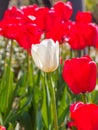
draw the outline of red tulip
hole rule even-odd
[[[56,12],[54,11],[56,10],[50,9],[47,14],[46,18],[45,31],[45,38],[48,39],[50,38],[54,40],[55,41],[59,41],[60,42],[62,38],[62,35],[61,31],[62,33],[61,24],[57,16],[56,17]]]
[[[70,21],[65,21],[67,22],[61,21],[60,20],[58,16],[57,16],[55,11],[52,7],[48,12],[46,18],[45,34],[45,38],[49,39],[50,38],[51,38],[55,41],[59,41],[59,43],[63,43],[64,39],[66,39],[67,35],[68,37],[68,32],[66,32],[70,29],[68,29],[71,23]]]
[[[37,8],[36,9],[34,15],[36,17],[35,21],[35,25],[36,23],[38,27],[43,31],[45,31],[46,17],[49,9],[46,7],[39,7]],[[47,24],[47,26],[48,26],[48,25]]]
[[[88,92],[92,92],[90,91],[94,90],[96,83],[96,76],[97,70],[96,63],[93,61],[92,61],[90,57],[86,56],[79,58],[75,58],[65,61],[62,74],[64,80],[67,84],[70,89],[73,93],[78,94]]]
[[[69,19],[71,17],[72,13],[73,9],[72,11],[72,6],[70,2],[66,2],[66,3],[59,1],[60,2],[56,2],[53,7],[55,11],[57,16],[59,17],[60,21],[65,21]]]
[[[97,38],[96,47],[98,50],[98,26],[96,26],[97,34]]]
[[[78,13],[76,15],[76,22],[89,23],[93,22],[92,21],[92,16],[91,12],[84,12],[78,11]]]
[[[20,19],[16,18],[8,18],[10,19],[6,18],[8,19],[2,19],[4,20],[0,21],[0,30],[1,28],[0,35],[1,35],[8,38],[9,39],[15,39],[16,37],[19,33],[19,29],[22,23],[21,23]]]
[[[4,126],[0,126],[0,130],[6,130],[6,128]]]
[[[91,23],[85,23],[81,22],[77,23],[78,22],[73,22],[70,27],[69,32],[69,40],[68,42],[71,48],[77,50],[83,49],[88,46],[92,46],[96,47],[97,39],[97,30],[95,24]]]
[[[54,9],[49,9],[51,10],[48,10],[46,18],[45,29],[47,31],[49,31],[55,27],[56,25],[60,23],[59,20],[59,19],[56,15],[56,13]],[[54,31],[53,29],[52,31]]]
[[[22,23],[23,25],[23,19],[22,21],[23,13],[20,9],[17,9],[16,7],[12,7],[6,10],[3,18],[0,22],[0,30],[1,28],[0,35],[1,35],[10,39],[15,39],[19,32],[19,28]]]
[[[40,42],[42,32],[40,32],[38,27],[37,26],[37,25],[29,23],[22,23],[22,21],[16,18],[11,18],[13,19],[7,19],[7,20],[5,19],[1,21],[0,22],[0,30],[1,28],[0,32],[0,36],[1,35],[8,38],[8,39],[12,39],[17,41],[19,45],[25,49],[30,49],[32,44],[35,44]]]
[[[67,2],[66,3],[60,2],[56,2],[58,3],[55,3],[53,7],[48,10],[46,18],[45,35],[47,39],[51,38],[55,41],[59,41],[59,43],[63,43],[65,39],[66,39],[68,35],[67,33],[69,26],[70,22],[68,20],[71,16],[72,12],[72,8],[71,3]]]
[[[26,23],[35,23],[36,17],[34,15],[36,8],[37,8],[39,7],[35,4],[27,6],[23,6],[20,8],[23,13],[24,13],[23,18],[22,20]]]
[[[91,46],[96,47],[97,41],[97,31],[96,26],[93,22],[92,24],[92,16],[90,12],[81,12],[79,11],[76,16],[76,21],[71,24],[69,31],[69,38],[68,42],[71,48],[76,50],[80,50],[86,48],[84,47]]]
[[[26,50],[30,49],[32,44],[36,44],[40,42],[42,32],[40,32],[38,27],[34,24],[24,24],[23,26],[22,24],[19,30],[18,29],[19,33],[15,39],[19,44],[19,45],[25,49],[28,49]]]
[[[77,102],[79,103],[75,103],[71,105],[70,110],[71,115],[70,113],[70,115],[72,120],[73,120],[72,122],[72,126],[74,126],[78,129],[76,130],[98,130],[98,106],[94,104],[85,104],[81,102]]]
[[[34,15],[35,9],[39,7],[35,4],[27,6],[22,6],[20,7],[21,11],[25,14],[23,15],[29,16],[30,15]]]
[[[8,38],[8,39],[12,39],[17,41],[22,48],[23,46],[23,48],[28,50],[29,49],[30,49],[32,44],[35,44],[40,42],[42,32],[39,29],[35,23],[34,25],[31,19],[31,21],[29,20],[28,22],[28,18],[26,19],[25,17],[27,16],[23,16],[25,15],[21,13],[23,11],[19,11],[17,8],[13,7],[13,8],[7,10],[4,16],[3,20],[0,21],[0,35],[1,35]]]
[[[97,34],[98,36],[96,26],[94,23],[90,23],[86,25],[84,25],[85,31],[82,27],[81,31],[82,29],[83,31],[82,30],[85,41],[86,46],[91,46],[96,47],[97,41]],[[81,25],[80,24],[80,26],[81,26]]]
[[[82,23],[81,25],[77,24],[74,22],[73,22],[70,27],[69,30],[69,36],[68,34],[69,38],[68,42],[70,46],[73,50],[77,50],[84,49],[85,48],[87,44],[86,45],[85,39],[83,33],[84,32],[85,32],[87,31],[82,29],[84,29],[84,25]]]
[[[25,14],[22,12],[23,11],[19,9],[14,6],[6,10],[4,15],[3,19],[16,18],[16,17],[21,18],[23,18],[21,17]]]

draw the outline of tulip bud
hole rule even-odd
[[[33,44],[31,49],[31,53],[34,61],[37,67],[43,71],[46,72],[52,72],[56,70],[59,64],[59,44],[57,41],[56,43],[51,39],[47,39],[43,40],[40,44]]]
[[[98,105],[94,104],[85,104],[81,102],[79,102],[72,104],[70,107],[70,115],[72,122],[71,121],[71,126],[75,126],[77,129],[78,130],[98,130]]]
[[[62,74],[63,78],[72,92],[76,94],[77,94],[88,92],[92,92],[90,91],[94,90],[95,86],[96,86],[96,82],[97,70],[96,63],[94,61],[93,62],[89,56],[85,56],[80,58],[75,58],[65,61]]]

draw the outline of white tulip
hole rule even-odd
[[[34,61],[37,67],[43,71],[46,72],[52,72],[56,70],[59,64],[59,44],[58,42],[54,43],[55,42],[51,39],[47,39],[43,40],[40,44],[33,44],[31,49],[31,53]]]

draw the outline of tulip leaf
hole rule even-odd
[[[70,97],[69,96],[67,92],[67,88],[65,87],[61,100],[59,101],[58,112],[58,119],[59,125],[62,125],[62,121],[64,124],[65,120],[65,117],[67,117],[69,113],[69,107],[70,101],[68,104],[67,99],[68,101]]]
[[[9,126],[7,130],[16,130],[13,128],[13,124],[11,123],[9,123]]]
[[[37,126],[37,130],[42,130],[43,125],[42,124],[42,115],[40,110],[38,110],[37,115],[37,124],[36,122]]]
[[[46,85],[42,88],[44,88],[43,91],[43,100],[42,109],[42,113],[43,121],[47,129],[50,130],[52,121],[51,117],[52,119],[51,110],[51,102],[48,88]]]
[[[13,100],[14,92],[15,87],[13,83],[13,73],[8,66],[7,66],[5,71],[2,77],[0,85],[0,103],[1,101],[0,106],[1,113],[2,111],[3,113],[7,114],[7,113],[10,109],[12,105]]]
[[[94,90],[91,94],[90,93],[88,98],[91,103],[93,103],[98,104],[98,98],[97,100],[98,94],[98,90]]]

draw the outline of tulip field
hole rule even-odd
[[[98,130],[98,84],[97,86],[98,78],[98,25],[93,21],[92,14],[89,10],[84,12],[78,11],[74,21],[70,20],[73,13],[73,7],[71,2],[64,2],[60,1],[54,3],[51,8],[46,7],[35,4],[24,6],[20,6],[20,8],[13,6],[8,8],[5,12],[2,20],[0,20],[0,130]]]

